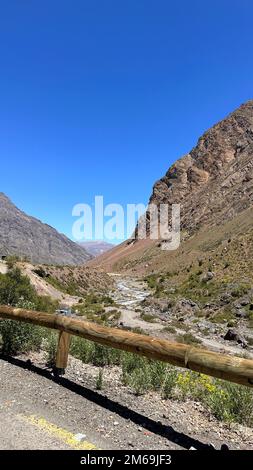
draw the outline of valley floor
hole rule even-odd
[[[218,352],[235,355],[248,355],[246,356],[253,359],[253,348],[249,345],[246,350],[239,344],[233,341],[227,341],[223,339],[223,335],[227,332],[228,327],[220,325],[214,325],[213,323],[199,319],[197,323],[186,315],[183,322],[178,321],[175,328],[175,318],[168,312],[162,314],[156,306],[146,309],[142,302],[152,294],[144,281],[128,276],[124,276],[115,274],[111,274],[115,282],[115,291],[111,294],[116,303],[121,314],[119,321],[119,326],[131,329],[139,329],[146,333],[166,339],[174,340],[182,342],[178,337],[182,337],[187,333],[192,335],[193,342],[196,339],[196,346],[203,347]],[[169,331],[170,325],[173,325],[173,333]]]

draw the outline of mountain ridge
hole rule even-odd
[[[78,265],[86,262],[92,258],[85,250],[69,239],[64,234],[60,234],[56,229],[34,217],[28,215],[13,204],[11,200],[5,193],[1,192],[0,195],[0,256],[15,255],[23,257],[28,257],[31,262],[35,263],[65,265]]]
[[[102,240],[97,240],[93,241],[88,241],[78,242],[79,247],[80,246],[88,252],[92,257],[96,257],[101,255],[102,254],[107,252],[115,247],[115,245],[111,243],[106,242]]]

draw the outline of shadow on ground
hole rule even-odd
[[[55,377],[52,372],[52,370],[40,368],[32,364],[30,360],[26,361],[8,356],[0,355],[0,359],[14,365],[30,371],[36,374],[44,377],[51,381],[55,382],[74,393],[79,395],[97,405],[117,414],[123,418],[132,422],[140,426],[148,431],[158,435],[179,446],[186,449],[193,447],[198,450],[213,450],[213,447],[206,444],[183,433],[178,432],[172,427],[153,420],[109,398],[97,392],[87,388],[63,377]]]

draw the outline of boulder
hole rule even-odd
[[[237,313],[235,314],[237,318],[246,318],[247,316],[247,314],[245,310],[243,309],[239,309],[235,312]]]
[[[206,282],[207,282],[213,279],[214,277],[214,273],[210,271],[208,271],[208,272],[203,275],[202,274],[201,281]]]
[[[229,329],[224,337],[224,340],[231,341],[236,341],[237,343],[242,345],[242,347],[247,347],[247,343],[243,336],[239,334],[236,330],[230,329]]]

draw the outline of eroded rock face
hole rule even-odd
[[[29,216],[16,207],[5,194],[0,193],[0,256],[14,254],[22,257],[26,256],[34,263],[38,263],[64,265],[73,265],[82,264],[92,257],[82,248],[62,234],[58,233],[55,229],[46,224],[44,224],[37,219]]]
[[[199,140],[197,145],[194,149],[171,166],[165,176],[154,185],[153,192],[149,202],[157,205],[167,203],[171,205],[176,203],[181,205],[181,220],[182,226],[190,235],[203,226],[213,226],[233,218],[237,214],[251,206],[253,199],[253,100],[244,104],[225,119],[206,132]]]

